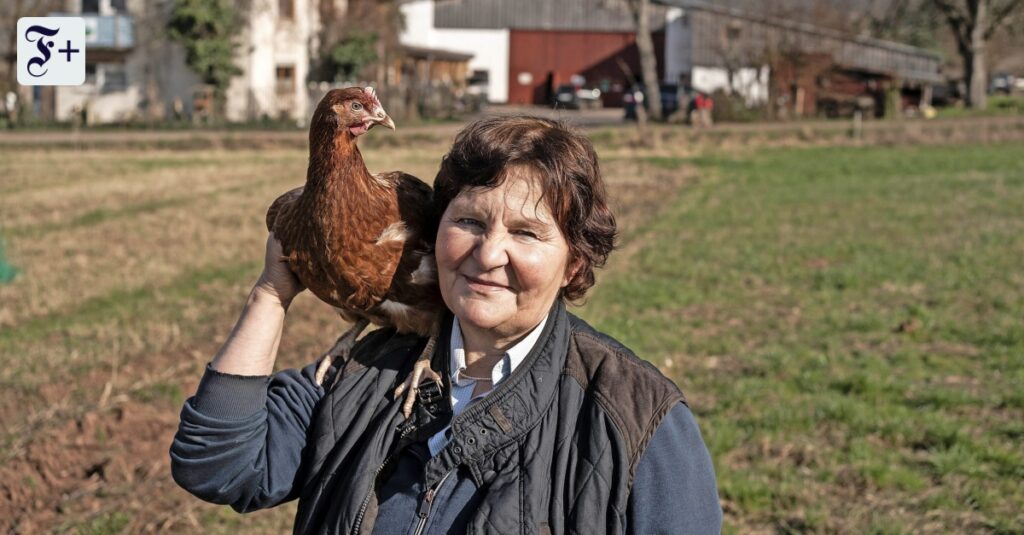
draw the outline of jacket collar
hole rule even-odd
[[[535,327],[521,340],[508,349],[499,363],[491,370],[490,377],[493,385],[498,385],[520,366],[540,338],[547,320],[546,315],[539,324]],[[466,367],[466,354],[460,324],[457,318],[452,318],[452,324],[449,348],[450,354],[449,362],[450,368],[449,377],[452,383],[461,386],[469,384],[470,379],[460,382],[461,373]]]
[[[569,317],[561,300],[556,300],[548,314],[537,342],[512,374],[485,397],[451,420],[452,437],[444,449],[426,464],[426,484],[432,484],[459,465],[468,465],[478,485],[483,478],[479,466],[490,454],[524,435],[548,412],[558,386],[558,379],[564,366],[569,343]],[[435,354],[432,365],[440,367],[445,399],[450,399],[451,358],[449,344],[442,343]],[[450,340],[452,323],[450,314],[438,339]]]

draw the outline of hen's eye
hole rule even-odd
[[[351,107],[353,111],[358,111],[363,109],[363,105],[361,103],[357,102],[353,102]]]

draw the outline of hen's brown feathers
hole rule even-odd
[[[433,261],[433,247],[438,218],[433,209],[431,188],[416,177],[397,171],[374,176],[368,172],[352,135],[345,128],[335,128],[333,132],[311,132],[311,149],[306,185],[281,195],[267,211],[267,227],[281,243],[290,266],[304,285],[317,297],[335,307],[350,322],[363,317],[377,324],[394,326],[403,331],[427,335],[437,313],[443,309]],[[327,136],[333,136],[330,142],[322,142]]]

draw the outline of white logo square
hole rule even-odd
[[[81,17],[23,17],[17,21],[17,77],[19,84],[28,86],[33,85],[59,86],[64,85],[82,85],[85,79],[85,23]]]

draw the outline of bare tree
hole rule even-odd
[[[643,95],[634,94],[634,108],[636,116],[638,132],[638,140],[640,145],[650,148],[658,148],[661,139],[648,128],[648,111],[644,105]],[[616,59],[619,67],[630,82],[631,87],[638,84],[635,74],[626,62],[621,57]]]
[[[987,46],[992,36],[1011,19],[1011,15],[1019,15],[1024,4],[1024,0],[931,0],[933,5],[938,9],[948,24],[957,42],[957,47],[963,62],[965,78],[968,83],[968,102],[971,107],[977,109],[985,109],[987,105],[987,86],[988,82],[987,63]]]
[[[660,120],[662,115],[659,79],[657,73],[657,62],[653,42],[651,38],[650,21],[650,0],[622,0],[628,8],[632,17],[636,31],[636,40],[640,55],[642,76],[648,105],[647,110],[652,119]]]

